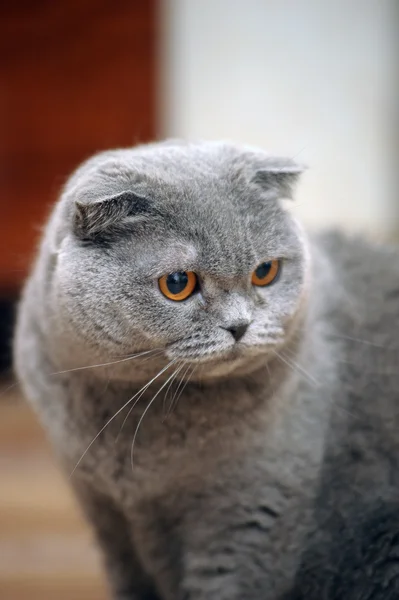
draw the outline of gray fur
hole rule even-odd
[[[261,151],[225,143],[169,142],[99,154],[82,165],[68,181],[46,227],[38,256],[21,300],[15,344],[15,366],[25,391],[44,424],[72,484],[102,548],[114,599],[121,600],[254,600],[389,599],[399,597],[399,466],[399,252],[335,234],[308,237],[280,201],[291,195],[301,168],[289,160],[273,159]],[[158,291],[157,278],[177,270],[194,270],[201,278],[201,291],[180,304],[168,300]],[[262,288],[251,286],[250,275],[260,262],[276,258],[284,260],[281,276],[273,286]],[[244,323],[250,327],[237,344],[227,329]],[[138,396],[139,389],[153,379],[153,383]]]

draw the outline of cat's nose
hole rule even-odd
[[[249,324],[250,323],[238,323],[228,327],[224,328],[231,333],[237,343],[243,336],[244,336],[248,328]]]

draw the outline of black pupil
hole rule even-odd
[[[256,276],[261,280],[266,278],[268,274],[269,274],[272,267],[272,263],[270,262],[265,262],[260,265],[257,268],[255,272]]]
[[[180,293],[187,287],[188,281],[188,277],[186,272],[176,272],[169,274],[166,281],[167,287],[171,294],[176,295]]]

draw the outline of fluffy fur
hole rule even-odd
[[[399,597],[399,252],[335,234],[307,237],[280,200],[290,196],[301,169],[290,160],[274,159],[258,150],[221,143],[168,142],[100,154],[84,164],[71,176],[48,222],[36,262],[21,300],[15,344],[15,367],[28,397],[39,415],[67,472],[72,473],[71,483],[102,549],[113,595],[116,600],[336,600],[390,600]],[[186,269],[198,273],[201,289],[180,304],[164,298],[156,283],[162,275]],[[277,282],[265,289],[251,285],[251,273],[262,261],[282,259],[282,272]],[[228,329],[244,325],[249,328],[237,343]]]

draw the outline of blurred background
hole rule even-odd
[[[58,472],[39,426],[22,402],[17,387],[10,388],[10,343],[15,303],[35,249],[43,222],[68,174],[81,161],[96,151],[167,137],[228,139],[263,147],[270,152],[294,157],[310,167],[303,178],[293,210],[312,228],[336,225],[394,241],[399,233],[399,203],[396,191],[399,137],[397,45],[399,37],[399,6],[396,0],[152,0],[21,0],[17,2],[3,0],[0,7],[0,358],[2,378],[0,389],[0,599],[5,600],[84,598],[100,600],[106,597],[94,548],[65,483]]]

